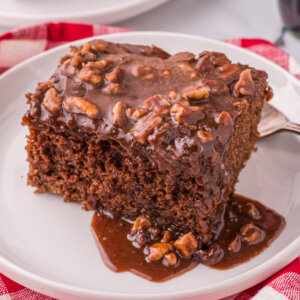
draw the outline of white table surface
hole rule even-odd
[[[198,35],[218,39],[225,39],[242,37],[255,38],[262,38],[274,42],[281,32],[282,25],[277,4],[277,0],[253,0],[249,1],[243,0],[170,0],[167,3],[153,10],[125,21],[115,24],[116,26],[125,27],[135,30],[171,31]],[[300,63],[300,40],[287,33],[285,36],[285,45],[283,49],[295,57]],[[0,33],[4,33],[12,28],[9,28],[0,27]]]

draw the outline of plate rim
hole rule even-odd
[[[45,294],[45,286],[52,291],[58,291],[72,295],[90,297],[90,299],[95,299],[99,297],[104,297],[107,299],[150,299],[157,298],[161,299],[168,298],[192,297],[201,294],[211,295],[212,291],[216,295],[226,289],[230,288],[230,295],[234,290],[239,291],[246,285],[249,286],[249,282],[253,285],[273,274],[286,265],[299,255],[300,243],[300,235],[290,244],[284,249],[263,263],[243,273],[217,283],[198,288],[193,288],[185,291],[177,292],[169,292],[165,293],[161,292],[154,294],[125,294],[114,292],[102,292],[98,290],[84,288],[61,282],[55,280],[51,280],[32,272],[22,268],[0,254],[0,265],[2,273],[21,283],[26,282],[26,286]],[[195,39],[199,41],[214,43],[225,47],[230,48],[243,52],[260,60],[276,68],[279,72],[283,72],[291,80],[300,87],[300,82],[294,76],[284,69],[271,61],[259,55],[241,47],[212,39],[189,34],[155,31],[140,31],[138,32],[121,33],[95,36],[70,42],[41,53],[28,59],[13,67],[0,76],[0,81],[12,75],[24,66],[43,57],[59,51],[73,44],[80,44],[90,40],[99,38],[103,39],[112,37],[115,39],[126,36],[172,36],[178,38],[182,38]],[[264,270],[264,276],[253,276],[256,274],[261,274]],[[53,292],[52,296],[56,297]]]
[[[154,8],[170,0],[154,0],[156,1],[148,0],[131,0],[131,2],[122,2],[119,4],[114,4],[113,6],[96,10],[88,10],[84,12],[80,13],[81,12],[72,13],[44,14],[40,15],[36,14],[16,13],[4,11],[5,12],[0,12],[0,18],[4,18],[11,21],[8,22],[15,24],[41,22],[45,20],[58,21],[69,20],[69,21],[77,19],[82,19],[98,17],[102,17],[113,14],[120,14],[125,12],[123,11],[130,11],[134,9],[139,8],[140,12],[136,14],[134,13],[130,13],[131,16],[134,16],[146,11]],[[119,20],[124,20],[124,18],[119,18]]]

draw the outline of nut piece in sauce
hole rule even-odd
[[[162,242],[166,243],[171,241],[172,239],[172,235],[171,231],[167,230],[165,232],[164,230],[163,236],[161,240],[161,242]]]
[[[213,138],[210,132],[202,130],[199,130],[198,133],[199,138],[200,138],[202,143],[206,143],[213,140]]]
[[[257,209],[253,203],[248,203],[244,206],[246,206],[247,213],[250,217],[257,218],[258,218],[260,214],[259,215],[259,210]]]
[[[142,117],[149,112],[149,110],[145,108],[128,108],[126,112],[126,113],[128,117],[136,120]]]
[[[149,247],[150,253],[148,256],[149,260],[153,261],[157,261],[159,260],[166,254],[172,250],[173,250],[173,246],[169,243],[157,243]]]
[[[72,113],[81,113],[87,116],[92,119],[96,118],[99,113],[97,106],[85,99],[80,97],[67,97],[63,102],[63,106],[66,111]]]
[[[234,89],[235,91],[237,96],[247,96],[254,95],[256,92],[256,87],[254,82],[252,79],[251,74],[251,70],[249,69],[245,69],[240,75],[240,77],[237,83],[235,84]]]
[[[202,250],[202,249],[196,252],[196,256],[199,260],[202,263],[208,265],[214,265],[218,263],[224,256],[224,252],[222,248],[217,244],[211,244],[207,250]]]
[[[162,118],[159,116],[154,112],[150,112],[149,114],[144,117],[139,119],[135,124],[131,130],[130,132],[140,144],[145,144],[149,135],[152,134],[156,127],[159,126],[162,122]]]
[[[209,97],[209,93],[207,89],[206,88],[199,85],[195,86],[192,86],[188,88],[184,91],[184,96],[191,100],[199,100],[206,99]]]
[[[56,89],[52,87],[45,93],[43,100],[43,104],[46,109],[55,115],[58,113],[61,107],[62,100],[62,96],[57,93]]]
[[[173,252],[169,252],[171,253],[168,253],[164,255],[164,259],[163,263],[168,266],[175,266],[177,262],[177,257],[175,253]]]
[[[151,227],[152,225],[151,221],[146,217],[145,216],[141,216],[136,219],[134,224],[131,230],[131,232],[134,232],[140,229],[147,229]]]
[[[146,106],[153,111],[159,114],[168,114],[170,110],[170,104],[163,96],[159,94],[155,94],[155,95],[149,98],[144,101],[144,105]]]
[[[104,77],[105,77],[105,80],[112,82],[118,82],[120,78],[120,77],[123,72],[121,69],[121,68],[118,67],[116,68],[109,73],[106,73]]]
[[[241,226],[240,233],[242,237],[242,241],[244,241],[251,245],[252,244],[256,244],[260,242],[264,239],[264,232],[259,228],[253,224],[251,223]]]
[[[114,105],[114,106],[112,110],[113,118],[113,123],[115,126],[119,126],[122,127],[126,121],[126,109],[127,105],[120,101]]]
[[[189,258],[196,250],[198,245],[194,235],[190,232],[180,238],[175,241],[174,245],[176,249],[180,252],[180,254],[186,258]]]
[[[228,247],[228,250],[235,253],[239,252],[240,248],[241,248],[241,244],[242,240],[240,235],[238,233],[236,236],[231,242]]]

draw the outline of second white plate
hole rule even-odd
[[[45,294],[62,299],[173,299],[182,297],[200,299],[214,299],[224,297],[242,290],[263,280],[286,265],[300,254],[300,228],[299,224],[300,208],[300,138],[288,133],[278,134],[258,142],[258,151],[254,153],[241,175],[237,190],[241,194],[258,200],[282,214],[287,219],[287,226],[277,240],[265,251],[250,261],[232,269],[221,271],[200,265],[190,272],[169,281],[157,284],[128,273],[113,273],[102,262],[90,230],[92,213],[81,210],[79,205],[64,203],[61,197],[48,194],[34,194],[32,188],[26,185],[27,168],[25,146],[26,129],[20,125],[22,116],[27,109],[24,94],[35,89],[37,82],[47,79],[53,71],[60,57],[67,52],[68,45],[64,45],[27,60],[0,77],[0,226],[0,271],[17,282]],[[170,52],[187,51],[198,53],[204,50],[212,50],[224,52],[234,61],[239,61],[267,71],[270,76],[270,83],[274,90],[275,96],[272,103],[284,112],[294,121],[300,121],[300,84],[294,77],[268,60],[237,47],[213,40],[188,35],[153,32],[139,32],[106,36],[100,36],[110,41],[143,44],[155,44]],[[85,42],[80,40],[77,44]]]
[[[85,22],[97,24],[110,24],[122,21],[147,11],[160,5],[169,0],[84,0],[86,1],[62,0],[0,0],[0,25],[7,26],[23,26],[50,21],[54,22],[58,21],[73,22]]]

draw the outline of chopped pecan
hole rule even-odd
[[[195,55],[193,53],[187,52],[179,52],[175,54],[170,57],[169,60],[171,60],[177,62],[189,62],[187,63],[194,61],[195,59]]]
[[[175,266],[177,262],[177,257],[175,253],[173,252],[171,252],[164,255],[164,261],[167,266]]]
[[[126,121],[126,110],[127,106],[123,102],[119,101],[114,106],[112,110],[113,118],[113,124],[116,126],[122,127]]]
[[[171,73],[168,69],[164,69],[163,68],[162,73],[164,76],[168,77],[172,74]]]
[[[180,237],[182,238],[177,239],[174,244],[175,248],[180,252],[180,254],[187,258],[189,258],[196,250],[198,245],[194,235],[190,232]]]
[[[149,247],[150,253],[148,256],[149,260],[153,261],[157,261],[159,260],[166,254],[172,250],[173,250],[173,246],[169,243],[157,243]]]
[[[179,123],[195,124],[198,121],[204,118],[204,115],[202,109],[198,106],[184,106],[178,103],[177,103],[172,106],[171,111],[173,113],[175,113],[175,120]]]
[[[85,99],[80,97],[68,97],[63,101],[63,105],[64,109],[68,112],[77,113],[81,113],[93,119],[96,118],[99,113],[97,106]]]
[[[224,65],[217,68],[217,70],[219,73],[220,78],[225,81],[229,80],[234,75],[240,70],[240,66],[236,64],[231,64],[227,65]]]
[[[112,61],[107,59],[104,59],[96,62],[95,63],[97,66],[98,67],[101,69],[105,69],[106,68],[112,64]]]
[[[226,64],[230,64],[231,62],[226,56],[224,53],[216,52],[211,52],[210,55],[210,61],[211,61],[213,65],[217,66],[221,66]]]
[[[119,95],[124,93],[125,91],[125,86],[124,84],[116,83],[110,83],[109,85],[105,87],[103,91],[109,94],[115,95]]]
[[[207,250],[202,250],[202,249],[196,252],[196,258],[198,258],[201,263],[208,265],[213,265],[218,263],[224,256],[224,252],[222,248],[217,244],[211,244]]]
[[[172,235],[171,231],[167,230],[168,231],[164,231],[163,236],[161,240],[161,242],[162,242],[166,243],[171,241],[172,239]]]
[[[199,138],[200,138],[202,143],[206,143],[213,140],[213,138],[210,132],[201,130],[199,130],[198,133]]]
[[[105,77],[105,80],[112,82],[118,82],[120,77],[123,72],[121,69],[121,68],[118,67],[116,68],[112,71],[110,73],[106,73],[104,77]]]
[[[195,86],[191,86],[186,89],[185,88],[184,94],[188,99],[193,100],[197,100],[206,99],[209,97],[209,93],[207,89],[206,88],[199,85]]]
[[[221,124],[227,126],[233,126],[233,122],[231,117],[229,113],[227,111],[223,111],[217,116],[216,121],[216,123]]]
[[[144,66],[143,65],[139,66],[136,70],[136,72],[138,77],[143,76],[149,74],[152,70],[152,68],[148,66]]]
[[[171,100],[175,100],[178,96],[178,94],[174,91],[173,90],[169,92],[168,96]]]
[[[253,203],[247,203],[246,205],[247,213],[250,217],[257,218],[259,215],[259,211],[255,206]]]
[[[235,84],[234,89],[236,93],[237,96],[245,96],[254,95],[256,92],[256,86],[251,76],[251,70],[249,69],[247,69],[242,72],[241,71],[240,77],[237,83]]]
[[[68,54],[64,55],[62,58],[61,56],[60,63],[63,64],[67,59],[68,61],[71,57],[71,55],[70,54]]]
[[[207,72],[213,70],[213,65],[210,60],[210,57],[209,52],[206,51],[199,54],[199,58],[195,66],[195,70],[202,72]]]
[[[134,224],[131,230],[133,232],[138,230],[142,228],[143,229],[147,229],[151,227],[152,225],[151,221],[146,217],[145,216],[141,216],[136,219]]]
[[[235,253],[240,251],[241,245],[242,245],[241,242],[241,237],[238,233],[235,238],[231,241],[228,247],[228,250]]]
[[[55,115],[58,113],[61,107],[62,100],[62,96],[57,93],[56,89],[52,87],[45,93],[43,100],[43,104],[46,109]]]
[[[151,112],[145,116],[144,117],[139,119],[132,128],[130,133],[134,136],[137,141],[142,144],[146,143],[147,139],[150,134],[152,134],[156,127],[162,123],[162,118],[154,112]]]
[[[229,91],[228,86],[216,80],[208,79],[204,78],[199,81],[200,85],[206,88],[209,92],[209,93],[218,95]]]
[[[97,51],[105,51],[107,48],[108,44],[109,43],[103,40],[95,40],[92,46],[92,48],[96,50]]]
[[[85,56],[90,60],[94,60],[96,57],[96,55],[90,50],[92,50],[91,43],[87,43],[83,45],[81,49],[81,54]]]
[[[78,68],[82,65],[83,61],[82,57],[80,55],[76,55],[71,59],[71,63],[73,67]]]
[[[241,227],[240,231],[241,237],[242,235],[242,240],[246,242],[251,245],[252,244],[256,244],[262,241],[263,240],[265,235],[263,231],[252,223],[250,223]]]
[[[91,63],[85,64],[83,64],[83,67],[81,71],[80,70],[79,78],[80,80],[91,83],[91,84],[96,85],[100,84],[102,80],[101,74],[101,70],[97,68],[93,67],[93,63],[89,62]]]
[[[196,79],[198,76],[196,71],[194,70],[192,66],[186,63],[182,63],[178,65],[180,68],[190,74],[190,78],[192,79]]]
[[[127,116],[131,118],[136,119],[136,120],[142,117],[149,112],[149,110],[145,108],[128,108],[126,112]]]
[[[163,96],[159,94],[155,94],[155,95],[149,98],[144,101],[144,105],[159,114],[168,114],[170,110],[170,104]]]

